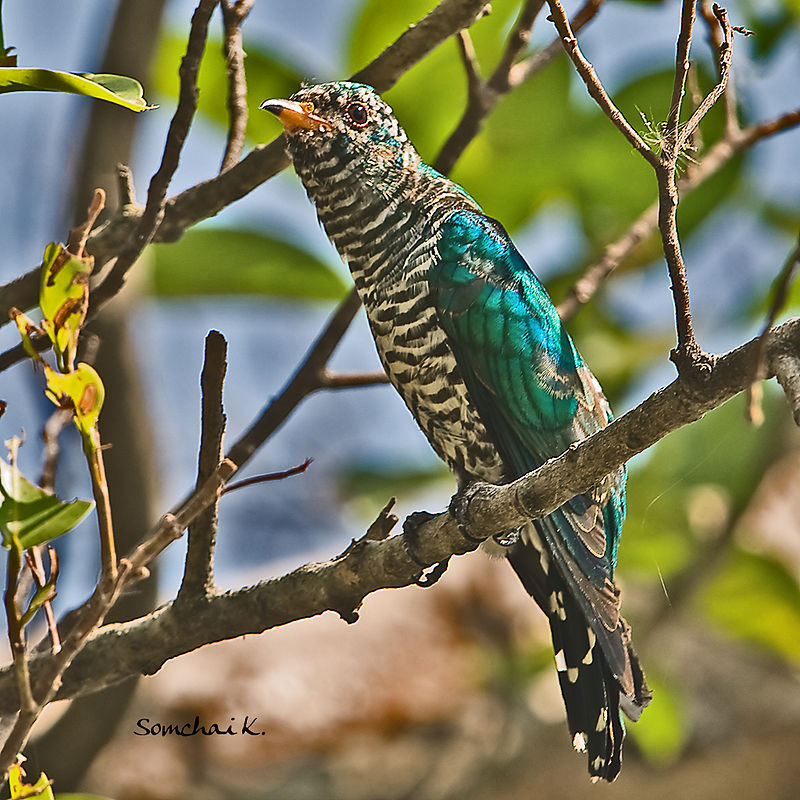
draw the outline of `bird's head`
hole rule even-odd
[[[284,127],[288,148],[296,167],[311,166],[312,161],[330,168],[330,158],[364,162],[365,167],[409,166],[417,163],[420,159],[391,110],[370,85],[348,82],[335,82],[304,87],[287,99],[266,100],[260,107],[276,115]]]

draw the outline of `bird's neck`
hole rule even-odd
[[[293,153],[295,168],[316,208],[318,216],[330,239],[350,268],[359,289],[381,290],[413,279],[419,271],[411,261],[424,249],[433,247],[441,220],[451,208],[477,208],[477,204],[459,187],[423,163],[414,149],[407,149],[398,158],[376,157],[360,153],[336,153],[318,154],[313,158],[305,158],[303,153]]]

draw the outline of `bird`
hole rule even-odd
[[[326,233],[350,271],[363,304],[382,366],[437,455],[448,465],[462,494],[482,481],[499,485],[521,477],[611,422],[613,414],[597,380],[581,358],[546,291],[500,222],[486,215],[467,191],[424,162],[389,106],[370,85],[340,81],[302,87],[288,99],[269,99],[260,106],[282,122],[288,154]],[[636,721],[652,696],[631,640],[630,628],[620,613],[620,596],[613,577],[625,508],[625,467],[606,476],[601,483],[508,537],[489,539],[487,550],[504,556],[549,621],[557,673],[573,746],[586,754],[591,779],[613,781],[620,772],[625,728],[621,713]]]

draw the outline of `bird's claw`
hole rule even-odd
[[[437,582],[448,568],[449,558],[431,565],[427,563],[416,554],[419,527],[436,515],[423,511],[418,511],[408,515],[403,524],[403,540],[406,553],[413,562],[421,568],[421,573],[414,583],[423,588],[428,588]]]
[[[449,508],[449,512],[454,519],[463,538],[469,542],[480,545],[490,538],[497,544],[502,547],[509,547],[516,543],[519,539],[521,529],[493,534],[491,538],[484,535],[474,536],[469,533],[469,506],[473,498],[491,484],[476,481],[469,484],[453,495]]]
[[[487,537],[482,535],[478,537],[472,536],[469,532],[469,506],[472,499],[483,487],[488,485],[481,482],[473,482],[458,490],[451,499],[449,507],[449,512],[455,521],[460,532],[463,538],[469,542],[478,545],[482,543]]]

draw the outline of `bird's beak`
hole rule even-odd
[[[309,103],[299,103],[291,100],[279,99],[272,99],[263,102],[260,108],[276,115],[287,131],[298,129],[318,130],[324,127],[332,127],[330,123],[315,114],[313,105]]]

